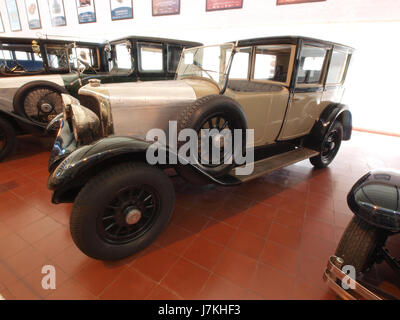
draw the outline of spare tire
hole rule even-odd
[[[57,91],[53,89],[45,87],[41,87],[32,89],[25,94],[23,100],[17,105],[15,109],[18,114],[29,119],[34,122],[42,125],[46,125],[57,115],[62,112],[62,101],[61,94]]]
[[[197,132],[199,145],[197,157],[197,165],[204,171],[216,177],[221,176],[229,172],[235,164],[232,156],[232,163],[226,163],[225,159],[230,156],[223,147],[223,142],[227,137],[225,128],[231,132],[233,149],[236,144],[233,138],[234,136],[233,129],[242,129],[242,150],[246,143],[246,138],[247,120],[241,106],[233,99],[220,95],[210,95],[199,99],[194,103],[186,107],[180,115],[178,123],[178,133],[182,130],[188,128],[195,130]],[[202,139],[200,134],[202,129],[217,129],[219,133],[209,137],[208,143],[210,147],[207,151],[208,159],[202,158],[200,144],[203,143],[202,148],[206,140]],[[194,183],[199,184],[198,179],[192,178],[198,175],[198,173],[193,174],[192,170],[187,168],[179,167],[176,169],[180,175],[187,180]],[[219,154],[219,162],[215,164],[211,162],[211,152],[213,147],[221,148],[222,153]],[[179,142],[180,147],[186,142]]]

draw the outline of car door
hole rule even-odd
[[[254,129],[254,146],[266,145],[274,142],[278,135],[283,121],[289,95],[288,87],[290,82],[295,50],[295,45],[279,44],[272,45],[262,45],[253,47],[250,59],[250,66],[247,80],[243,78],[244,72],[247,68],[246,60],[248,56],[238,59],[240,54],[244,55],[249,50],[245,48],[240,48],[238,52],[235,54],[231,69],[228,87],[231,91],[232,97],[241,104],[246,114],[249,129]],[[240,78],[239,70],[243,77]]]
[[[318,119],[323,107],[322,100],[324,85],[324,79],[328,57],[328,51],[330,47],[321,46],[317,44],[309,43],[304,43],[301,47],[300,55],[298,61],[296,80],[295,88],[290,97],[284,123],[278,140],[288,140],[303,136],[309,133],[315,123]]]

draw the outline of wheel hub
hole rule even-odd
[[[223,135],[219,133],[217,134],[213,137],[213,144],[215,148],[220,148],[224,146],[224,135]]]
[[[40,110],[45,113],[49,113],[53,110],[53,106],[51,104],[47,103],[42,103],[40,106]]]
[[[130,207],[126,209],[125,218],[125,222],[129,225],[133,225],[137,223],[138,223],[142,216],[142,215],[141,211],[136,208],[134,208]]]

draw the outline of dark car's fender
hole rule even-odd
[[[115,136],[102,139],[92,144],[80,147],[67,156],[54,170],[50,175],[48,182],[48,188],[54,191],[52,202],[54,203],[73,202],[76,196],[88,180],[96,174],[112,165],[130,161],[140,161],[147,162],[146,157],[147,150],[152,143],[131,137],[121,137]],[[196,169],[199,173],[208,178],[213,182],[221,184],[232,184],[236,181],[222,181],[215,178],[205,172],[195,165],[187,164]],[[171,152],[175,155],[180,163],[184,162],[176,153],[166,147],[164,149],[167,155]],[[175,165],[160,165],[161,168]]]
[[[350,208],[354,214],[369,224],[384,230],[396,233],[400,232],[400,172],[388,170],[374,170],[365,175],[357,181],[350,191],[347,197],[347,201]]]
[[[310,133],[307,145],[312,148],[319,148],[323,139],[325,135],[330,129],[336,121],[340,121],[343,126],[343,140],[350,140],[352,132],[352,116],[347,105],[334,103],[327,106],[322,112],[318,121],[314,125]]]

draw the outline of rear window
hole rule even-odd
[[[349,55],[348,52],[339,51],[337,50],[333,50],[326,83],[331,84],[341,83],[343,80],[344,75]]]

